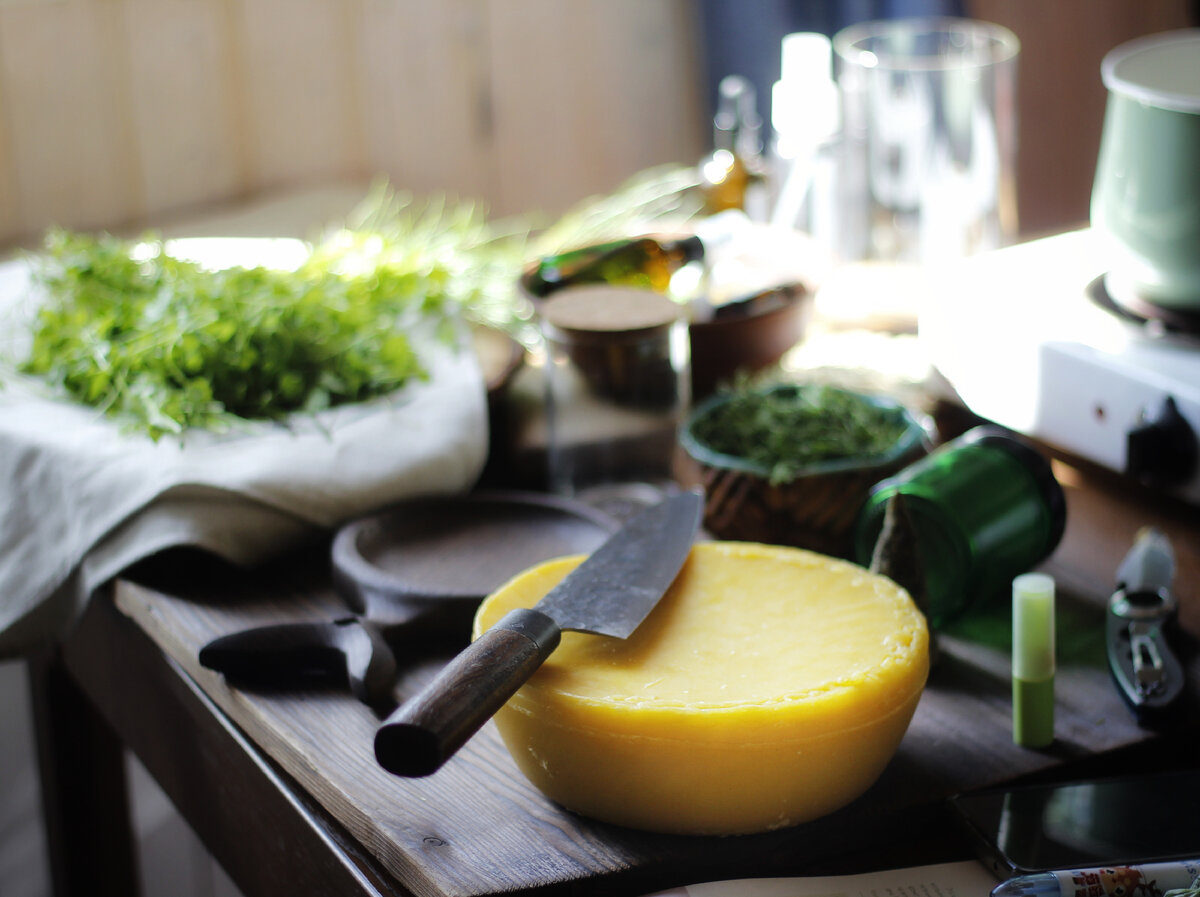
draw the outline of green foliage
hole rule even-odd
[[[336,270],[337,256],[314,257],[295,272],[237,267],[211,271],[167,254],[161,241],[134,243],[104,235],[92,236],[54,230],[48,234],[35,276],[46,294],[35,321],[31,350],[20,368],[62,388],[73,399],[98,408],[155,438],[191,427],[219,428],[236,419],[278,419],[297,411],[313,411],[379,396],[427,374],[403,329],[415,309],[426,314],[444,313],[447,302],[438,272],[385,263],[351,276]]]
[[[842,459],[865,459],[888,452],[904,433],[907,423],[900,409],[878,405],[857,394],[829,386],[781,385],[765,388],[735,387],[691,425],[694,438],[716,452],[749,461],[769,471],[769,480],[774,484],[789,482],[811,465]]]

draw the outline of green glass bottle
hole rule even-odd
[[[876,485],[858,516],[855,527],[855,559],[864,566],[871,562],[880,538],[889,501],[899,493],[903,499],[904,525],[911,528],[909,543],[920,557],[910,559],[921,572],[925,593],[919,600],[934,630],[946,625],[976,604],[1010,588],[1013,578],[1037,565],[1052,553],[1061,539],[1066,519],[1066,500],[1047,460],[1031,446],[997,427],[978,427]]]
[[[647,288],[665,293],[669,289],[673,275],[685,265],[704,258],[704,245],[698,237],[690,236],[673,239],[644,236],[635,239],[616,241],[575,249],[542,259],[526,282],[532,295],[544,298],[557,290],[568,286],[600,283]]]
[[[761,123],[752,82],[739,75],[729,75],[721,80],[718,90],[718,106],[714,118],[713,153],[700,163],[699,170],[704,201],[704,212],[709,215],[733,209],[743,210],[752,220],[766,221],[767,185],[766,166],[762,156]]]

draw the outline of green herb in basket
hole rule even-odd
[[[719,453],[740,458],[769,470],[771,484],[787,483],[812,464],[837,460],[867,458],[889,451],[908,427],[901,408],[879,406],[863,396],[829,386],[787,385],[730,392],[692,423],[693,438]]]

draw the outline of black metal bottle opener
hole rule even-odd
[[[1175,568],[1174,554],[1169,540],[1157,529],[1145,528],[1138,533],[1133,546],[1118,568],[1116,589],[1109,601],[1107,617],[1107,651],[1109,666],[1118,689],[1142,724],[1159,725],[1166,721],[1168,714],[1183,692],[1185,680],[1183,669],[1171,649],[1164,631],[1174,619],[1178,603],[1171,589]]]

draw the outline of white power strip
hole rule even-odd
[[[980,255],[930,275],[928,291],[919,316],[919,331],[931,360],[972,411],[995,422],[1117,472],[1148,479],[1165,469],[1161,454],[1129,455],[1130,433],[1167,410],[1168,399],[1179,418],[1174,425],[1200,439],[1200,338],[1160,334],[1125,321],[1094,303],[1089,294],[1104,271],[1103,253],[1090,231],[1077,231]],[[1200,463],[1156,486],[1189,502],[1200,505],[1200,468]]]
[[[1048,342],[1042,346],[1041,385],[1037,415],[1027,434],[1118,472],[1130,472],[1129,433],[1151,417],[1163,413],[1168,397],[1193,434],[1200,434],[1200,379],[1187,384],[1167,377],[1154,368],[1141,366],[1077,343]],[[1189,477],[1163,487],[1184,499],[1200,505],[1200,464]],[[1200,349],[1194,350],[1200,362]]]

